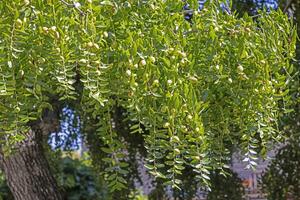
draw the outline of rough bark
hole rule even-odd
[[[7,183],[13,195],[15,200],[62,200],[62,194],[50,169],[50,167],[45,155],[43,147],[43,136],[48,135],[49,132],[54,131],[53,128],[57,127],[57,123],[54,124],[52,119],[46,123],[43,121],[36,122],[31,125],[32,129],[25,134],[25,140],[11,147],[12,151],[11,155],[5,156],[0,152],[0,165],[6,177]]]
[[[12,154],[8,156],[1,156],[1,164],[7,180],[8,185],[13,195],[15,200],[62,200],[62,197],[56,182],[50,170],[49,163],[48,163],[43,150],[42,141],[42,135],[41,131],[36,130],[34,131],[29,131],[26,136],[26,139],[15,147]]]

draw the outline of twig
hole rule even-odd
[[[71,4],[63,0],[60,0],[61,2],[68,6],[73,7],[74,7],[74,4]]]
[[[291,5],[293,1],[294,0],[288,0],[286,5],[283,11],[284,13],[287,12],[288,9]]]
[[[61,2],[67,6],[75,8],[80,14],[84,16],[85,14],[77,5],[76,7],[76,2],[73,1],[73,4],[69,3],[64,0],[60,0]]]

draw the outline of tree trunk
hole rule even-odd
[[[51,173],[49,164],[45,156],[42,143],[43,143],[43,138],[42,140],[43,132],[41,128],[36,130],[30,130],[26,135],[26,139],[13,147],[13,151],[11,155],[7,156],[1,156],[0,161],[1,167],[5,174],[7,181],[9,187],[13,195],[15,200],[61,200],[63,199],[60,191],[55,179]]]

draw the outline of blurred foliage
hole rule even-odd
[[[244,198],[244,190],[241,179],[237,176],[237,174],[228,169],[226,172],[227,176],[223,176],[220,172],[221,171],[216,171],[211,174],[211,191],[208,193],[207,200],[243,200]]]
[[[183,186],[181,190],[168,190],[162,187],[156,187],[149,195],[149,200],[160,200],[172,198],[176,200],[190,200],[197,199],[205,197],[209,200],[244,200],[244,190],[241,179],[231,170],[227,168],[226,175],[222,174],[222,171],[218,170],[211,173],[209,177],[211,183],[210,190],[206,190],[208,189],[200,186],[202,185],[198,183],[194,177],[194,173],[190,172],[184,172],[182,180],[184,181]]]
[[[297,142],[290,143],[279,149],[274,159],[268,167],[267,171],[265,173],[262,178],[262,187],[264,192],[266,193],[269,200],[282,200],[288,197],[292,197],[294,199],[300,199],[300,147],[299,143],[300,139],[298,138]]]
[[[129,199],[132,200],[148,200],[148,197],[146,195],[145,196],[141,190],[134,190],[130,192]]]
[[[84,160],[72,159],[69,157],[64,157],[59,163],[59,170],[60,174],[58,174],[58,183],[64,190],[65,195],[67,200],[96,200],[107,199],[107,191],[106,193],[107,188],[103,187],[104,186],[98,178],[98,177],[90,166],[85,163]]]

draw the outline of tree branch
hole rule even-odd
[[[85,14],[79,7],[78,5],[77,7],[78,2],[73,1],[73,4],[69,3],[64,0],[60,0],[62,3],[69,7],[75,8],[80,14],[84,16]]]
[[[293,1],[294,0],[288,0],[285,7],[283,11],[284,13],[287,12],[288,9],[291,5]]]
[[[59,0],[64,4],[68,6],[73,7],[74,7],[74,5],[67,2],[63,0]]]

